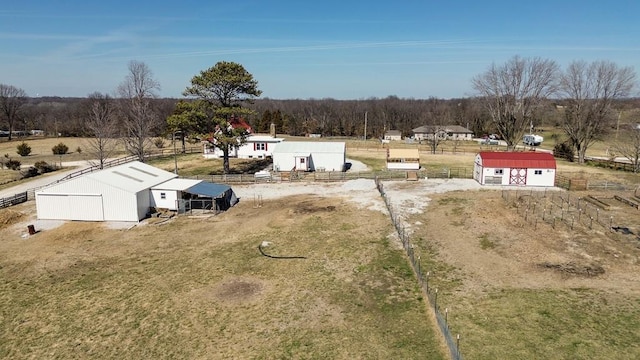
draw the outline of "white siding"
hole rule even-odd
[[[278,145],[273,153],[273,171],[291,171],[296,165],[296,157],[309,157],[308,170],[313,171],[343,171],[345,162],[345,144],[342,142],[283,142]]]
[[[153,189],[151,191],[152,200],[151,203],[154,207],[161,209],[177,210],[177,201],[178,197],[181,192],[177,190]],[[162,194],[164,194],[165,199],[162,199]]]
[[[420,166],[419,162],[387,162],[387,169],[392,170],[419,170]]]
[[[527,175],[527,185],[532,186],[555,186],[555,169],[537,169],[529,168]],[[540,174],[535,174],[536,170],[540,172]]]
[[[82,221],[103,221],[104,219],[102,195],[98,194],[54,194],[40,193],[36,195],[36,206],[39,219],[79,220]],[[78,206],[79,203],[83,206]]]

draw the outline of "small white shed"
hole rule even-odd
[[[191,209],[197,209],[217,211],[224,211],[238,203],[238,199],[230,186],[221,184],[216,184],[200,180],[175,178],[155,186],[151,190],[152,206],[158,209],[165,209],[175,211],[182,213]]]
[[[136,222],[146,217],[151,207],[151,194],[150,189],[154,186],[176,177],[177,175],[141,162],[135,161],[129,163],[90,173],[45,187],[35,192],[37,216],[40,219],[99,221],[129,221]]]
[[[301,142],[285,141],[277,145],[273,152],[273,171],[345,171],[345,152],[346,146],[344,142]]]
[[[481,152],[476,155],[475,160],[473,178],[483,185],[504,185],[527,186],[546,186],[551,187],[555,186],[556,162],[552,154],[543,152]]]
[[[420,170],[420,163],[419,152],[417,148],[412,149],[387,149],[387,170]]]

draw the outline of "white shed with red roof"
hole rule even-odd
[[[478,152],[475,158],[473,178],[483,185],[504,185],[527,186],[546,186],[551,187],[555,186],[556,162],[552,154],[543,152]]]

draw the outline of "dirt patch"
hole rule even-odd
[[[10,209],[0,210],[0,229],[10,226],[19,222],[25,217],[24,213]]]
[[[548,269],[553,270],[560,273],[564,275],[573,276],[595,277],[603,274],[606,272],[602,266],[595,264],[579,264],[570,262],[568,263],[555,263],[545,262],[537,265],[544,269]]]
[[[257,299],[263,291],[264,287],[262,283],[254,279],[235,278],[224,281],[216,285],[211,292],[211,295],[216,299],[226,302],[230,302],[234,303],[251,301]]]
[[[336,210],[336,207],[332,205],[326,206],[318,206],[316,202],[308,201],[304,201],[299,203],[294,210],[294,213],[299,214],[306,214],[320,212],[331,212]]]

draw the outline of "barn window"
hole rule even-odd
[[[160,194],[161,199],[166,199],[166,193],[163,192],[161,193]]]
[[[305,158],[301,158],[300,160],[300,164],[304,164],[305,162]]]
[[[542,170],[535,170],[534,173],[536,175],[542,175]]]
[[[494,175],[503,175],[503,169],[495,169],[494,171]]]
[[[255,143],[255,150],[264,151],[266,150],[266,143]]]

